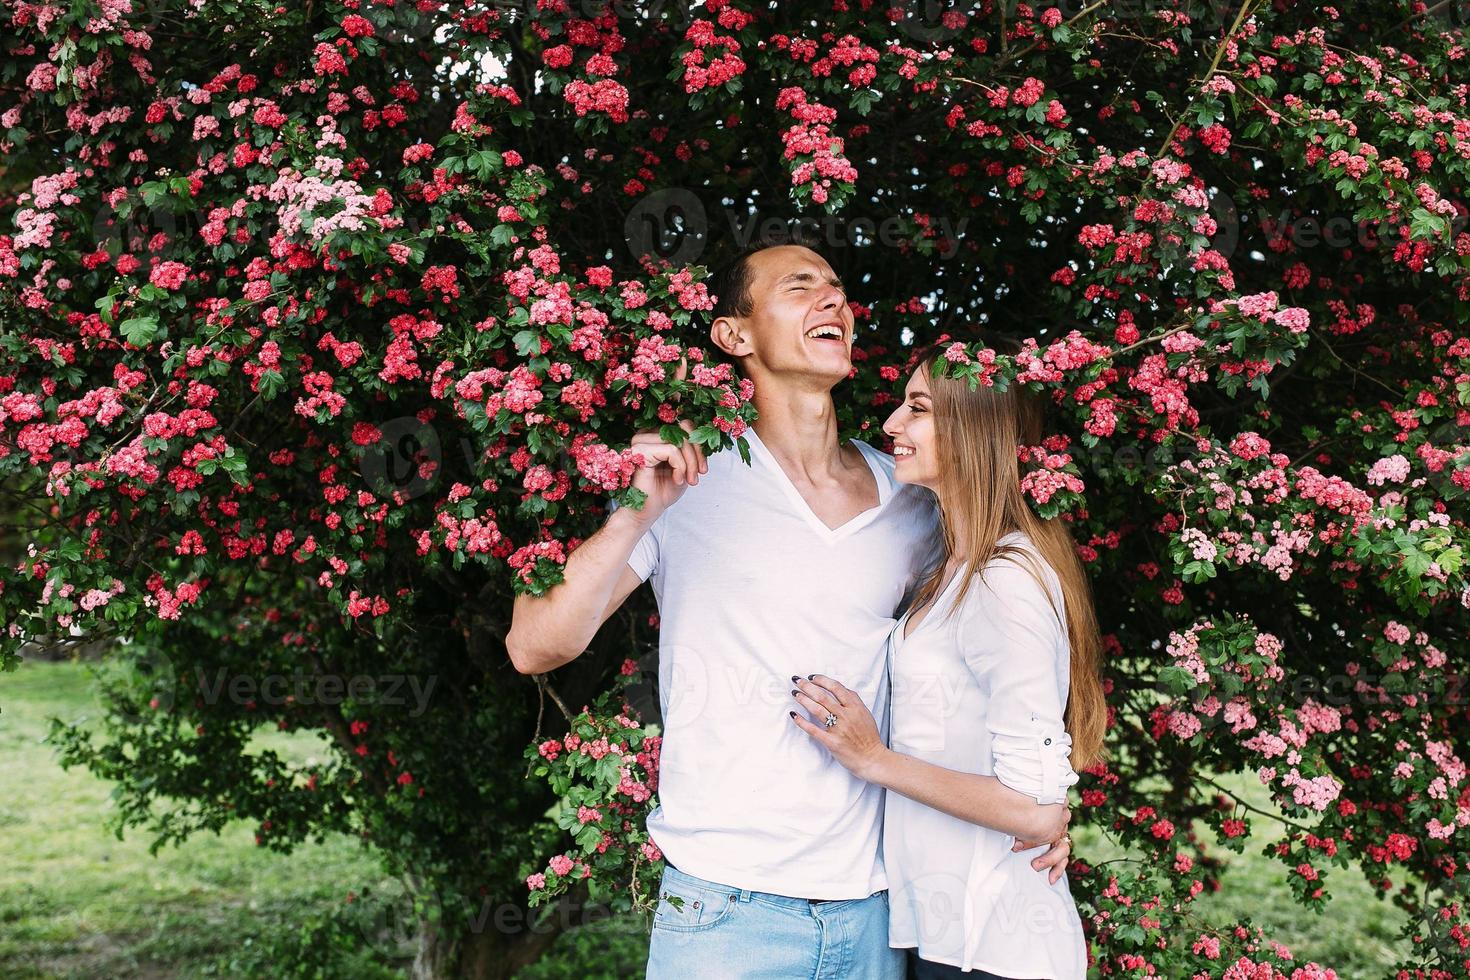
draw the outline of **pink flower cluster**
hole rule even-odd
[[[808,187],[814,203],[827,203],[834,184],[850,184],[858,178],[857,170],[844,155],[844,140],[832,133],[829,127],[836,118],[835,110],[816,102],[809,101],[803,89],[793,87],[782,90],[776,101],[776,109],[789,111],[797,123],[781,133],[785,159],[792,162],[791,182],[794,187]]]
[[[579,117],[594,113],[606,114],[615,124],[628,121],[629,92],[623,85],[611,79],[604,78],[591,83],[578,79],[569,82],[563,91],[563,97],[573,108]]]
[[[684,90],[691,94],[707,88],[716,88],[743,74],[747,63],[739,56],[740,46],[735,38],[717,33],[714,24],[706,20],[697,19],[692,21],[684,37],[693,47],[682,56]]]
[[[1048,504],[1058,493],[1081,494],[1086,490],[1082,480],[1076,473],[1069,454],[1058,452],[1049,452],[1043,447],[1023,447],[1018,448],[1018,456],[1022,463],[1032,464],[1024,472],[1021,479],[1021,491],[1040,505]]]
[[[1018,369],[1017,379],[1020,383],[1061,381],[1069,372],[1079,372],[1095,362],[1108,358],[1112,353],[1112,347],[1091,341],[1079,331],[1074,331],[1040,349],[1034,340],[1028,340],[1024,349],[1015,356]]]
[[[591,485],[603,491],[617,491],[627,486],[637,469],[642,463],[642,457],[631,449],[615,450],[601,443],[591,442],[589,437],[578,437],[584,441],[573,443],[572,454],[580,476]]]

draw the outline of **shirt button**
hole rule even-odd
[[[1051,738],[1047,738],[1043,741],[1045,745],[1049,745],[1053,743]]]

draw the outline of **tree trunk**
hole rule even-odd
[[[524,967],[536,961],[548,950],[568,924],[565,915],[545,914],[528,928],[519,916],[512,914],[507,919],[493,914],[488,905],[477,918],[466,922],[457,931],[446,928],[446,923],[419,919],[418,947],[411,973],[411,980],[508,980]],[[552,913],[561,906],[552,906]]]

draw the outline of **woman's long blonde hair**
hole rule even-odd
[[[936,452],[940,461],[942,487],[962,489],[940,493],[945,556],[963,555],[969,562],[950,609],[955,609],[991,559],[1005,557],[1028,569],[1051,600],[1044,578],[1027,551],[998,543],[1005,534],[1018,530],[1027,536],[1060,581],[1070,645],[1070,679],[1064,726],[1072,738],[1071,766],[1079,771],[1103,760],[1106,708],[1100,671],[1102,645],[1088,578],[1067,525],[1059,518],[1043,519],[1031,509],[1022,492],[1018,447],[1042,443],[1044,406],[1040,397],[1013,383],[1003,392],[981,385],[972,390],[967,381],[937,376],[932,367],[942,355],[938,347],[919,361],[928,382],[935,422]],[[934,601],[943,589],[945,567],[942,562],[917,590],[913,605],[920,608]],[[999,354],[1015,355],[1022,347],[1007,338],[988,338],[984,342]],[[964,541],[955,541],[955,525],[964,528]]]

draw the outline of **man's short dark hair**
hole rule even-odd
[[[799,226],[780,234],[761,234],[751,241],[731,260],[717,270],[712,278],[712,287],[716,297],[716,303],[711,313],[711,322],[722,317],[747,317],[755,310],[750,291],[752,273],[749,264],[751,256],[771,248],[794,245],[820,252],[815,242]]]

